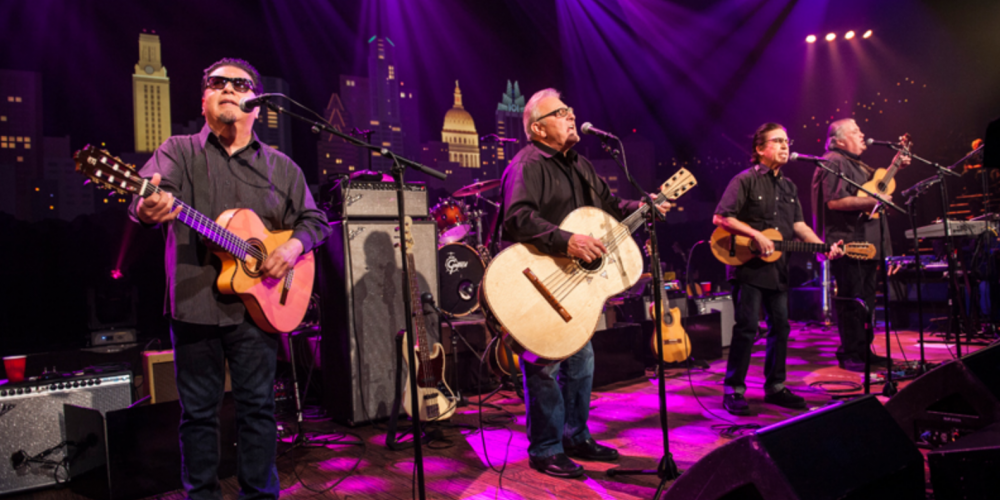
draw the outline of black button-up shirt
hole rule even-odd
[[[824,234],[824,241],[865,242],[871,243],[880,251],[885,248],[885,257],[892,254],[887,221],[883,218],[871,220],[867,211],[844,211],[828,209],[827,202],[857,195],[858,189],[834,175],[821,168],[816,168],[812,182],[813,213],[815,218],[815,226],[820,234]],[[826,165],[835,171],[843,173],[846,178],[862,185],[870,180],[872,176],[870,168],[866,168],[858,156],[835,148],[824,155],[827,160]],[[880,236],[880,222],[885,224],[884,243]]]
[[[149,178],[158,172],[162,178],[160,187],[214,221],[226,209],[245,208],[253,210],[269,230],[293,230],[293,236],[301,241],[306,253],[320,244],[331,232],[324,213],[317,209],[301,169],[286,155],[260,142],[255,134],[248,145],[230,156],[206,124],[199,134],[169,138],[140,170],[140,175]],[[224,326],[242,323],[247,311],[238,296],[221,294],[215,285],[222,263],[212,252],[199,234],[180,221],[175,220],[165,225],[165,265],[167,284],[165,311],[177,320],[191,323]],[[199,179],[207,180],[209,187],[198,191],[207,199],[196,198],[194,184]],[[130,216],[138,222],[135,212],[138,201],[137,197],[130,207]]]
[[[796,185],[779,173],[774,176],[767,167],[762,165],[756,165],[734,176],[728,185],[714,213],[723,217],[732,217],[759,231],[769,228],[777,229],[785,241],[794,239],[794,223],[804,221],[801,205],[798,198]],[[787,251],[776,262],[768,263],[760,259],[754,259],[741,266],[727,266],[727,275],[728,279],[762,288],[776,290],[787,290],[788,284]]]
[[[619,220],[626,214],[638,208],[640,202],[622,200],[613,194],[605,181],[598,176],[591,162],[571,149],[564,154],[534,140],[517,154],[505,170],[503,177],[504,212],[501,239],[506,242],[529,243],[548,255],[565,254],[572,234],[557,227],[567,215],[575,209],[584,206],[592,206],[603,209]]]

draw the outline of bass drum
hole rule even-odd
[[[439,248],[438,255],[439,285],[440,289],[439,306],[441,310],[450,315],[456,317],[465,316],[479,309],[479,291],[485,271],[485,266],[478,252],[463,243],[450,243]]]

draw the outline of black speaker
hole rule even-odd
[[[69,463],[70,485],[73,493],[100,500],[127,500],[153,496],[182,488],[181,475],[181,460],[178,429],[181,412],[179,401],[175,400],[162,403],[110,411],[103,415],[96,410],[69,405],[65,405],[66,438],[75,444],[69,448]],[[218,472],[220,480],[235,475],[237,438],[235,402],[231,394],[226,393],[219,411],[219,426],[220,462]]]
[[[45,461],[58,463],[66,457],[65,444],[67,440],[64,405],[67,404],[91,408],[102,414],[129,406],[132,402],[132,376],[129,371],[103,374],[66,377],[44,381],[31,381],[0,386],[0,461],[0,494],[27,490],[62,483],[69,479],[65,469],[27,460],[51,448],[57,448],[44,457]]]
[[[1000,421],[1000,343],[971,353],[958,360],[946,363],[921,376],[905,387],[886,403],[886,408],[913,441],[922,446],[933,447],[952,442],[958,438]]]
[[[935,500],[966,499],[995,499],[1000,493],[1000,474],[996,474],[1000,467],[1000,422],[961,438],[954,442],[941,447],[927,454]]]
[[[318,277],[316,284],[321,306],[321,357],[324,406],[335,421],[352,426],[389,417],[395,388],[395,334],[405,328],[402,296],[411,292],[403,286],[400,249],[396,246],[400,240],[396,222],[385,220],[348,220],[330,223],[334,233],[316,252],[318,263]],[[411,229],[414,241],[413,251],[419,289],[438,295],[436,226],[433,221],[415,221]],[[432,313],[425,316],[431,343],[439,340],[439,319]],[[423,311],[422,304],[414,304],[414,310]]]
[[[811,500],[840,499],[850,500],[891,498],[896,500],[925,498],[924,466],[922,454],[899,428],[891,416],[874,396],[867,396],[820,409],[759,430],[753,434],[741,437],[711,452],[680,476],[666,493],[664,500],[807,499]]]
[[[646,335],[641,324],[625,323],[617,323],[614,327],[596,331],[591,340],[594,353],[594,362],[593,387],[599,387],[609,384],[644,376],[646,364],[643,359],[652,353],[652,346],[649,341],[650,336]]]

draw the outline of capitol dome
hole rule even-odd
[[[480,168],[479,139],[472,116],[463,107],[461,93],[458,80],[456,81],[454,106],[446,112],[442,133],[442,142],[449,144],[449,160],[458,163],[463,167],[470,168]]]

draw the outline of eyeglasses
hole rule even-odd
[[[572,107],[563,107],[555,110],[542,116],[535,120],[535,122],[541,121],[541,120],[550,116],[555,116],[558,118],[564,118],[574,111]]]
[[[220,90],[224,89],[227,83],[232,83],[234,90],[239,93],[245,93],[254,89],[254,85],[251,80],[244,78],[232,78],[221,76],[209,76],[206,81],[206,87],[216,90]]]
[[[769,142],[773,142],[779,145],[779,146],[782,145],[786,144],[790,147],[792,146],[794,142],[792,139],[778,138],[773,138],[766,141]]]

